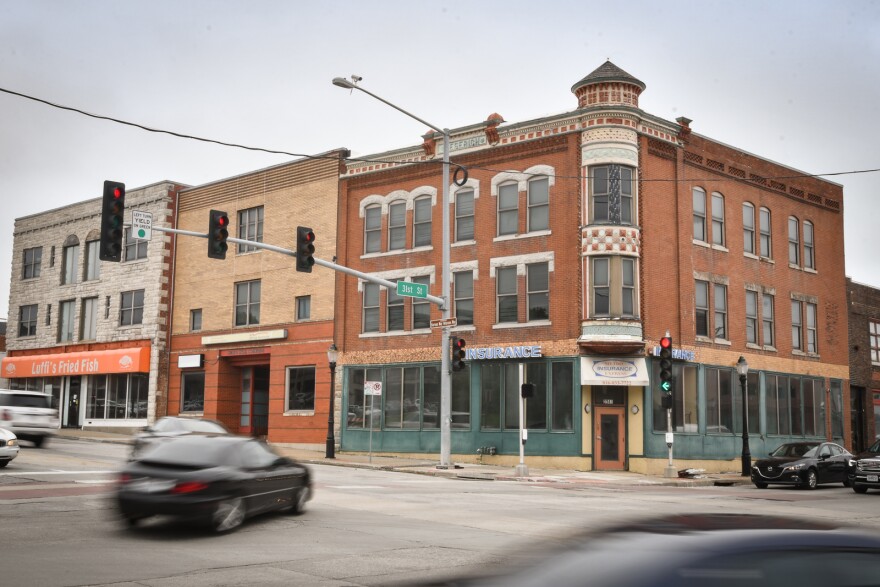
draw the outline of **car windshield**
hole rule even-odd
[[[237,454],[240,450],[241,442],[224,442],[222,438],[212,437],[186,436],[161,444],[150,450],[143,455],[143,460],[151,462],[174,466],[189,466],[212,467],[233,464],[239,461]]]
[[[819,443],[813,444],[798,443],[796,444],[783,444],[772,453],[771,456],[776,457],[810,457],[815,456],[819,446]]]
[[[207,420],[185,420],[180,420],[180,423],[185,430],[196,432],[219,433],[223,434],[227,432],[222,426],[215,422]]]
[[[877,454],[880,453],[880,440],[877,440],[874,444],[867,449],[867,452],[873,453]]]
[[[47,394],[46,396],[25,394],[4,394],[0,399],[0,403],[9,406],[16,407],[39,408],[51,408],[50,402],[51,398]]]

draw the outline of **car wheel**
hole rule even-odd
[[[42,447],[45,443],[45,437],[41,436],[39,436],[32,439],[34,446],[38,448]]]
[[[754,482],[754,485],[759,489],[766,489],[768,486],[768,484],[763,482]]]
[[[125,525],[130,528],[134,528],[138,526],[140,522],[146,519],[146,516],[125,516],[124,521]]]
[[[867,493],[868,489],[867,487],[855,484],[852,484],[852,488],[854,492],[859,494],[863,494]]]
[[[843,486],[846,487],[850,487],[851,485],[850,481],[848,479],[843,481]]]
[[[813,490],[817,488],[818,482],[816,471],[813,469],[809,469],[803,481],[802,487],[809,490]]]
[[[0,468],[3,468],[7,466],[10,461],[0,461]]]
[[[309,496],[309,489],[305,487],[301,487],[294,490],[290,509],[287,512],[293,515],[297,515],[302,514],[305,510],[305,505]]]
[[[219,533],[223,533],[231,531],[241,526],[245,518],[245,505],[241,498],[235,497],[221,501],[217,506],[211,518],[211,525],[214,531]]]

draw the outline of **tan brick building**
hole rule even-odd
[[[450,185],[452,310],[458,322],[451,332],[467,341],[467,370],[453,373],[451,427],[454,458],[516,462],[519,450],[518,419],[520,384],[534,383],[535,393],[526,406],[527,455],[585,469],[660,470],[666,463],[666,411],[662,406],[655,347],[668,330],[675,345],[675,391],[671,411],[676,463],[716,470],[739,469],[744,395],[734,366],[741,355],[748,361],[748,412],[753,454],[763,454],[790,439],[850,438],[842,408],[848,404],[847,321],[843,241],[842,187],[696,134],[686,118],[668,121],[640,110],[638,100],[646,84],[608,62],[572,86],[578,109],[555,116],[508,124],[496,113],[483,122],[451,131],[450,156],[459,181]],[[439,451],[440,332],[428,323],[441,315],[436,307],[357,278],[347,277],[336,283],[337,340],[344,363],[342,449],[435,453]],[[341,182],[338,263],[393,281],[427,283],[430,294],[441,296],[441,135],[429,131],[422,144],[364,157],[370,162],[349,161]],[[364,395],[364,381],[382,382],[382,397]]]
[[[327,350],[333,342],[335,272],[317,265],[311,273],[297,272],[295,258],[286,254],[231,242],[225,260],[209,259],[205,239],[178,235],[175,263],[168,414],[197,415],[221,420],[231,431],[268,437],[273,442],[323,445],[326,438],[331,393]],[[338,181],[342,151],[335,151],[184,190],[180,197],[179,228],[202,233],[208,230],[209,209],[225,211],[230,221],[229,237],[258,242],[293,251],[298,224],[312,228],[316,236],[316,257],[330,261],[335,254]]]

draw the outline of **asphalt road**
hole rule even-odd
[[[880,491],[858,496],[843,486],[827,486],[811,491],[783,488],[757,489],[751,486],[723,487],[622,487],[452,479],[395,472],[313,465],[316,493],[303,516],[271,514],[250,520],[238,531],[222,537],[161,518],[134,530],[126,529],[115,516],[112,497],[114,475],[125,459],[127,446],[116,444],[56,439],[45,449],[23,448],[20,457],[0,472],[0,581],[5,587],[26,586],[122,585],[159,587],[233,585],[381,585],[425,579],[507,561],[527,545],[579,529],[657,514],[695,512],[759,513],[821,519],[871,528],[880,534]]]

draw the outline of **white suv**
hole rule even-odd
[[[58,417],[58,410],[51,407],[52,396],[37,392],[0,389],[0,427],[10,430],[21,440],[29,440],[39,447],[43,445],[46,439],[57,434],[60,427],[60,421]]]

